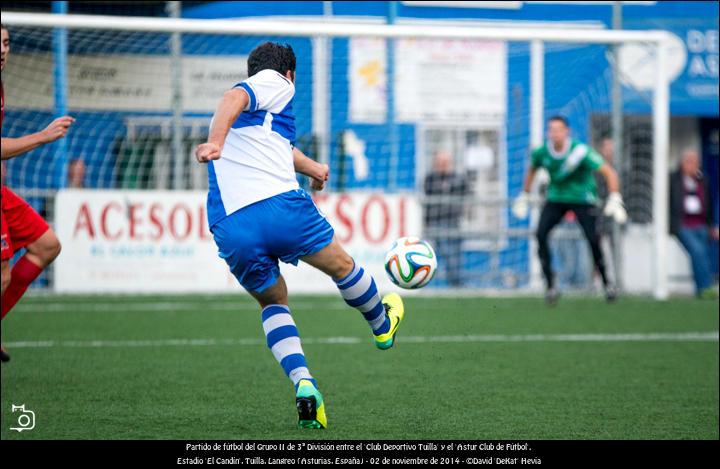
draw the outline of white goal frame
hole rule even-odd
[[[372,24],[335,21],[331,22],[309,21],[294,22],[285,20],[243,19],[221,20],[50,14],[3,12],[2,22],[9,26],[85,29],[96,29],[175,33],[233,34],[237,35],[319,37],[371,37],[391,39],[407,38],[454,39],[478,39],[529,42],[531,51],[530,79],[531,87],[530,145],[540,145],[543,139],[544,69],[544,42],[615,45],[629,43],[644,43],[654,46],[656,53],[656,71],[653,92],[653,206],[652,210],[653,228],[652,268],[653,274],[653,297],[663,300],[668,298],[668,270],[667,266],[668,226],[669,97],[669,78],[666,67],[670,34],[660,30],[637,31],[560,28],[471,27],[466,25],[450,26],[445,21],[442,25]]]

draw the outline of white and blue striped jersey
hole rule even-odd
[[[208,197],[208,218],[210,227],[227,216],[248,205],[291,190],[299,188],[294,169],[292,150],[295,140],[295,119],[292,108],[295,89],[291,81],[275,70],[265,69],[234,86],[243,88],[249,96],[248,106],[231,126],[219,159],[208,163],[209,192]]]

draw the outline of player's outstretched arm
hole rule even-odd
[[[293,159],[295,171],[311,178],[311,188],[318,191],[323,190],[329,175],[329,169],[328,165],[319,163],[308,157],[300,150],[294,147],[293,150]]]
[[[606,182],[609,193],[619,192],[619,178],[616,172],[613,167],[606,163],[603,163],[597,171],[602,175]]]
[[[519,219],[524,219],[528,217],[530,200],[529,194],[537,169],[535,166],[530,166],[527,171],[524,179],[522,192],[517,196],[512,205],[511,209],[514,216]]]
[[[606,162],[597,170],[605,179],[608,189],[609,194],[603,212],[604,216],[612,217],[617,223],[622,224],[627,221],[627,214],[622,197],[619,191],[619,179],[616,171],[608,164]]]
[[[200,144],[197,148],[195,154],[198,162],[203,163],[220,158],[222,149],[226,138],[231,126],[246,107],[249,101],[249,97],[246,91],[241,88],[234,88],[225,92],[221,101],[213,117],[210,129],[207,143]]]
[[[66,136],[69,128],[75,121],[74,117],[64,116],[53,120],[44,130],[32,134],[17,138],[2,138],[1,145],[1,159],[6,160],[20,155],[36,148],[44,144],[50,143]]]
[[[527,171],[525,177],[523,181],[523,193],[529,193],[531,189],[537,170],[536,166],[530,166]]]

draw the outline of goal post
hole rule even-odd
[[[667,262],[668,224],[669,79],[666,66],[669,40],[668,33],[661,31],[613,30],[568,28],[480,27],[463,24],[372,24],[361,22],[307,20],[299,21],[254,19],[210,20],[171,18],[157,18],[3,12],[3,23],[10,28],[18,27],[25,31],[38,31],[39,36],[58,30],[85,31],[84,40],[91,44],[95,39],[107,41],[108,50],[112,50],[113,42],[127,39],[125,33],[197,35],[261,38],[303,38],[312,40],[311,51],[312,61],[323,60],[331,76],[312,76],[312,102],[308,104],[313,116],[312,134],[316,136],[308,143],[323,160],[328,161],[339,144],[350,155],[363,139],[355,134],[362,129],[331,136],[330,113],[339,105],[328,90],[333,80],[343,78],[331,70],[341,70],[333,58],[334,49],[316,38],[365,38],[375,40],[391,39],[489,41],[526,43],[529,47],[529,131],[525,147],[542,144],[548,108],[545,95],[548,86],[545,56],[548,44],[617,46],[628,44],[642,44],[654,50],[656,68],[652,85],[652,234],[651,283],[653,297],[664,300],[669,295]],[[120,132],[138,134],[150,126],[161,127],[160,134],[172,134],[165,144],[153,146],[171,154],[178,147],[177,124],[168,127],[168,122],[143,113],[136,116],[125,116],[125,128],[98,128],[93,131]],[[184,116],[183,131],[194,135],[196,140],[202,139],[207,126],[191,124],[201,120],[206,113],[187,108],[178,110],[171,108],[166,109],[169,116]],[[134,140],[133,144],[122,149],[128,156],[124,164],[136,165],[139,172],[146,171],[144,178],[159,178],[153,170],[143,166],[142,149]],[[360,156],[333,162],[344,165],[344,169],[333,168],[336,174],[345,175],[350,164],[355,175],[364,168]],[[166,47],[163,40],[153,39],[148,45],[127,47],[137,53],[152,55]],[[168,83],[172,88],[170,95],[176,98],[181,95],[182,80],[176,76]],[[62,188],[65,182],[60,184],[26,185],[27,190],[54,190]],[[366,109],[372,122],[372,112],[394,112],[403,100],[394,95],[390,101],[397,104],[391,109]],[[188,188],[178,185],[178,166],[166,172],[173,183],[168,189]],[[396,139],[404,139],[407,132],[400,122],[398,130],[389,133]],[[396,53],[387,55],[388,59],[394,56],[393,67],[397,69],[402,58]],[[42,169],[18,164],[19,171],[39,171]],[[422,186],[416,181],[405,186],[399,183],[398,190]],[[415,170],[409,170],[395,177],[414,178]],[[383,189],[395,188],[397,179],[393,178]],[[387,165],[391,169],[404,164],[402,159]],[[531,268],[536,254],[528,247]],[[504,203],[506,208],[514,194],[507,193]],[[35,122],[23,122],[26,129],[31,129]],[[179,71],[173,66],[173,74],[184,74],[188,71]],[[49,59],[38,56],[38,63]],[[105,33],[119,36],[103,38]],[[405,142],[386,142],[390,146]],[[179,98],[171,101],[187,104]],[[117,106],[119,102],[114,101],[107,106]],[[14,90],[8,89],[8,96],[12,96]],[[42,107],[30,102],[29,107]],[[312,70],[317,75],[322,68]],[[169,47],[165,55],[170,56]]]

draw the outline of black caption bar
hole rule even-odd
[[[520,467],[570,465],[574,467],[605,465],[657,464],[665,466],[702,467],[720,462],[719,440],[703,441],[502,441],[465,440],[461,441],[392,441],[388,440],[366,441],[309,441],[305,440],[261,441],[171,441],[167,440],[153,441],[8,441],[2,442],[4,460],[16,459],[24,463],[62,462],[104,464],[110,463],[114,465],[125,463],[147,466],[214,466],[299,465],[441,465],[514,466]]]

